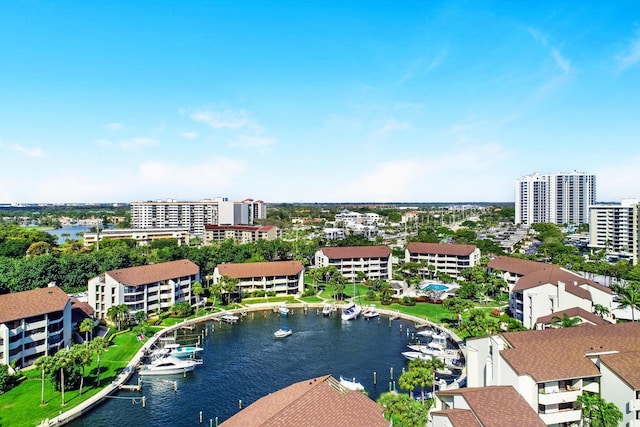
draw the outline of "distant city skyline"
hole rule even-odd
[[[594,2],[491,3],[466,1],[326,2],[232,2],[182,1],[93,2],[44,0],[0,3],[0,119],[0,203],[99,203],[175,199],[184,201],[226,197],[233,201],[251,197],[270,203],[343,202],[514,202],[516,180],[531,174],[579,171],[597,176],[597,203],[640,197],[640,97],[640,4],[634,1]]]

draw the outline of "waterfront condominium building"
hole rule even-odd
[[[601,204],[590,206],[590,236],[589,247],[596,249],[605,249],[607,257],[615,259],[625,259],[631,261],[634,266],[638,263],[638,243],[640,231],[638,217],[639,199],[623,199],[620,204]]]
[[[204,226],[208,224],[223,225],[253,224],[255,219],[265,219],[267,213],[266,204],[261,200],[246,199],[240,202],[230,201],[226,198],[216,198],[193,202],[179,201],[175,200],[136,202],[131,203],[131,221],[132,227],[138,229],[187,228],[191,234],[202,236],[205,230]]]
[[[368,280],[392,280],[392,273],[391,250],[386,246],[352,246],[350,247],[325,247],[318,250],[315,255],[315,267],[321,267],[334,266],[349,282],[356,282],[360,273]]]
[[[72,338],[72,302],[69,296],[54,284],[48,287],[0,295],[0,364],[8,365],[13,363],[20,368],[31,365],[40,357],[44,355],[53,355],[59,350],[70,345]]]
[[[191,290],[191,284],[200,281],[199,267],[191,261],[186,259],[109,271],[88,281],[88,302],[95,310],[95,316],[99,319],[106,319],[110,307],[124,304],[128,307],[130,316],[134,316],[138,311],[147,313],[167,310],[177,303],[185,301],[191,303],[195,300]]]
[[[596,176],[580,172],[574,171],[567,173],[541,174],[537,173],[524,177],[516,182],[515,201],[515,223],[529,225],[542,222],[558,224],[581,224],[589,222],[589,206],[595,204],[596,198]]]

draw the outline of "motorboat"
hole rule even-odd
[[[364,388],[361,383],[355,381],[355,377],[351,380],[346,379],[341,376],[340,375],[339,383],[344,387],[350,390],[355,391],[360,391],[364,390]]]
[[[220,318],[220,320],[225,322],[228,323],[234,323],[238,321],[239,320],[239,316],[237,316],[231,313],[225,313],[227,314],[223,314]]]
[[[375,305],[371,305],[363,312],[363,316],[366,318],[374,318],[380,315],[379,314]]]
[[[195,346],[183,346],[179,344],[175,343],[171,343],[165,345],[164,349],[166,349],[169,355],[174,356],[180,358],[191,358],[196,356],[200,352],[204,350],[203,348]]]
[[[356,319],[360,314],[362,310],[361,306],[354,303],[351,303],[348,307],[344,308],[341,316],[342,320],[349,320]]]
[[[287,316],[291,310],[284,304],[280,306],[278,310],[278,313],[283,316]]]
[[[273,333],[276,338],[283,338],[288,336],[292,334],[292,330],[287,326],[281,326],[279,330]]]
[[[415,335],[426,337],[431,337],[433,333],[434,332],[430,329],[424,329],[426,330],[422,330],[415,333]]]
[[[331,315],[333,311],[333,307],[332,305],[327,303],[323,306],[322,313],[325,316],[329,316]]]
[[[155,358],[150,364],[144,365],[140,368],[139,373],[140,376],[172,375],[177,374],[182,374],[193,371],[198,364],[201,364],[201,361],[197,361],[193,359],[182,359],[169,355]]]
[[[431,360],[432,356],[428,354],[417,351],[410,351],[408,352],[402,352],[402,354],[406,359],[411,360],[419,359],[422,360]]]
[[[436,333],[432,333],[432,339],[435,340],[446,340],[448,337],[447,333],[443,331],[444,332]]]

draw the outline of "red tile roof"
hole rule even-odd
[[[431,412],[432,417],[445,416],[449,419],[450,425],[453,427],[483,427],[483,426],[471,410],[465,409],[446,409],[448,410],[436,411]]]
[[[475,245],[453,244],[426,243],[420,242],[412,242],[407,245],[407,251],[413,254],[432,254],[458,256],[469,256],[477,249]]]
[[[640,322],[629,322],[625,323],[602,325],[585,325],[580,327],[510,332],[500,334],[511,347],[501,351],[502,356],[518,375],[530,375],[536,382],[555,381],[562,379],[592,377],[599,377],[600,373],[595,364],[585,355],[591,353],[598,353],[614,351],[622,353],[640,351]],[[474,340],[469,340],[471,347]]]
[[[367,258],[388,258],[391,254],[390,249],[386,246],[353,246],[351,247],[329,247],[321,248],[322,253],[330,259],[344,259]]]
[[[548,265],[548,267],[543,269],[532,272],[520,278],[512,290],[515,292],[530,289],[546,284],[550,284],[557,286],[559,281],[564,283],[566,291],[586,300],[592,301],[591,292],[586,288],[592,287],[606,293],[611,294],[612,292],[610,289],[585,278],[577,274],[554,265]]]
[[[486,387],[463,388],[438,392],[437,395],[462,395],[480,424],[454,424],[454,427],[463,426],[472,426],[477,425],[495,427],[511,427],[515,426],[542,427],[546,425],[534,410],[512,386],[490,386]],[[449,412],[446,410],[433,413],[436,414]],[[464,421],[470,419],[466,416]]]
[[[548,324],[553,323],[555,317],[562,318],[566,314],[569,318],[579,317],[585,322],[596,325],[600,325],[611,324],[609,321],[601,317],[582,308],[578,307],[574,307],[564,310],[558,311],[548,315],[540,317],[537,319],[536,323]]]
[[[384,419],[382,407],[360,392],[349,390],[343,387],[331,376],[327,375],[299,382],[261,398],[221,424],[220,427],[268,427],[303,426],[307,427],[348,426],[390,427],[390,422]]]
[[[495,270],[517,274],[522,276],[548,267],[550,265],[545,263],[511,257],[505,256],[498,256],[488,262],[488,267]]]
[[[154,283],[165,280],[199,274],[199,266],[188,260],[179,260],[162,263],[109,271],[105,273],[121,284],[130,285],[141,285]]]
[[[299,261],[276,261],[272,262],[261,262],[249,263],[227,264],[220,264],[216,267],[221,275],[239,279],[246,278],[273,276],[287,276],[298,275],[304,268]]]
[[[601,361],[615,373],[633,389],[636,390],[640,390],[640,351],[628,352],[624,353],[603,355],[600,357]]]
[[[21,292],[0,295],[0,324],[11,321],[63,310],[69,302],[70,298],[66,293],[56,286],[45,287]]]

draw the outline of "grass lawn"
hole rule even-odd
[[[323,299],[317,296],[313,295],[313,296],[302,297],[298,299],[300,300],[307,303],[320,303],[324,300]]]
[[[287,296],[279,296],[267,297],[245,298],[242,299],[242,304],[251,305],[251,304],[268,303],[294,302],[295,298],[292,294]]]
[[[94,356],[93,364],[85,369],[85,375],[84,386],[82,395],[79,394],[79,390],[65,390],[65,397],[66,405],[62,406],[61,392],[54,389],[49,379],[45,377],[44,388],[45,406],[40,405],[42,390],[41,371],[34,369],[25,370],[26,380],[16,387],[5,394],[0,395],[0,426],[25,427],[33,427],[46,418],[53,418],[63,411],[78,405],[89,397],[101,390],[97,385],[97,356]],[[115,337],[110,347],[101,357],[101,371],[100,376],[101,386],[110,384],[143,344],[130,332]]]

